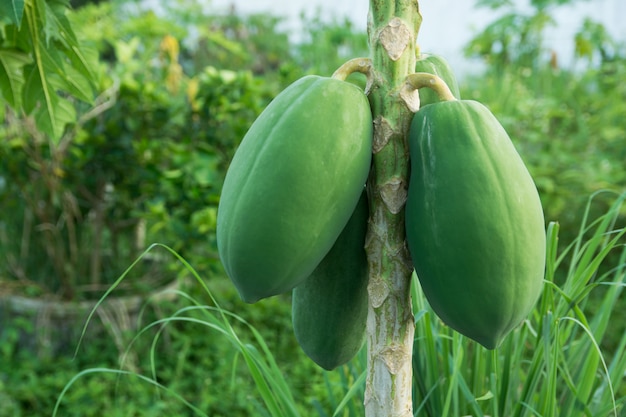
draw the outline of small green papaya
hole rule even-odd
[[[364,192],[353,214],[331,249],[309,277],[292,291],[292,319],[295,336],[304,352],[317,364],[328,371],[349,362],[358,352],[364,342],[367,314],[368,294],[367,290],[368,280],[367,258],[364,247],[369,213],[367,196]]]
[[[455,100],[432,104],[419,110],[412,121],[409,140],[411,171],[406,209],[406,224],[407,242],[419,281],[432,308],[446,324],[490,349],[497,347],[503,338],[527,316],[536,302],[543,286],[546,247],[544,217],[537,190],[528,171],[504,129],[489,110],[477,101]]]
[[[456,77],[449,64],[446,59],[438,55],[428,54],[421,54],[417,57],[416,64],[416,72],[423,72],[439,76],[446,84],[455,98],[460,99],[460,95],[459,86]],[[420,105],[421,107],[441,101],[437,95],[432,89],[426,87],[419,89]]]
[[[218,253],[228,275],[234,283],[244,301],[251,303],[263,298],[287,292],[308,277],[330,249],[350,217],[358,201],[370,169],[372,149],[372,117],[368,101],[363,91],[350,83],[326,77],[306,76],[290,85],[271,102],[249,129],[236,152],[225,177],[217,213],[217,235]]]

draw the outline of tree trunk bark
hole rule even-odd
[[[415,71],[417,33],[421,22],[417,0],[370,0],[368,30],[374,77],[369,93],[374,119],[374,161],[368,184],[370,204],[370,219],[366,244],[370,277],[369,286],[369,308],[367,324],[368,362],[366,388],[364,401],[366,417],[412,417],[412,354],[414,331],[414,321],[411,304],[410,283],[413,268],[405,240],[404,211],[408,187],[409,157],[407,139],[413,112],[419,108],[418,92],[406,87],[405,77]]]

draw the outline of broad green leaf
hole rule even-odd
[[[55,38],[59,34],[58,28],[55,28],[54,21],[50,22],[50,13],[48,13],[48,7],[45,0],[31,0],[34,2],[33,11],[33,16],[37,23],[34,27],[37,28],[44,37],[46,44],[49,43],[51,39]]]
[[[93,92],[90,81],[86,78],[77,70],[65,62],[62,56],[60,56],[59,50],[49,48],[45,48],[44,45],[40,45],[41,61],[45,74],[55,73],[58,77],[58,83],[54,86],[56,90],[64,90],[82,101],[89,102],[93,102]]]
[[[85,79],[91,86],[95,86],[97,82],[97,77],[96,73],[93,69],[99,60],[98,52],[95,48],[91,48],[81,44],[79,48],[75,46],[67,49],[65,52],[66,57],[70,60],[73,69]],[[93,100],[93,92],[90,92],[90,98],[86,101],[91,103]]]
[[[53,115],[54,119],[50,119],[50,114],[43,108],[37,108],[34,114],[37,127],[48,133],[55,142],[58,142],[64,132],[66,126],[75,122],[77,117],[75,108],[69,100],[57,96],[56,100],[55,109]]]
[[[94,99],[94,93],[90,79],[85,78],[75,67],[65,64],[64,67],[65,71],[63,75],[63,85],[68,88],[62,88],[71,95],[80,100],[87,103],[93,103]]]
[[[30,57],[26,54],[16,50],[0,50],[0,93],[11,107],[18,108],[21,103],[21,89],[24,84],[23,67],[30,62]]]
[[[50,2],[46,2],[45,12],[47,25],[44,28],[47,40],[53,38],[62,41],[66,47],[78,47],[78,41],[74,33],[74,31],[66,15],[67,6],[61,3]]]
[[[55,91],[52,90],[49,80],[38,65],[34,64],[26,67],[26,82],[23,90],[23,94],[22,98],[24,111],[28,114],[32,114],[36,111],[36,117],[37,126],[43,131],[51,136],[56,137],[55,132],[61,131],[57,125],[57,120],[56,111],[59,99]]]
[[[21,25],[22,18],[24,10],[25,2],[24,0],[2,0],[0,3],[0,16],[5,16],[9,18],[9,22],[15,25],[19,28]]]
[[[25,67],[24,71],[26,82],[23,89],[22,96],[24,111],[28,114],[32,113],[42,100],[50,103],[52,99],[50,99],[46,96],[50,93],[48,90],[47,81],[42,80],[37,64],[30,64]]]

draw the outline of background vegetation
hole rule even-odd
[[[192,1],[183,8],[177,3],[160,16],[131,2],[112,1],[81,6],[67,16],[78,36],[93,54],[93,90],[100,95],[93,101],[67,98],[79,119],[106,102],[95,117],[64,121],[77,128],[60,167],[62,181],[71,185],[89,184],[91,178],[102,178],[118,191],[106,211],[109,219],[140,219],[146,223],[146,242],[161,242],[172,248],[191,264],[201,280],[162,247],[151,249],[168,260],[167,274],[180,278],[187,297],[147,305],[141,323],[170,318],[163,333],[153,326],[131,343],[133,334],[127,334],[121,346],[108,337],[87,337],[73,359],[70,352],[59,357],[21,349],[20,330],[27,322],[4,323],[0,336],[0,416],[49,416],[66,384],[83,369],[118,369],[121,356],[125,358],[121,369],[151,376],[172,392],[160,390],[139,377],[103,372],[85,374],[64,393],[58,415],[115,416],[197,415],[175,393],[209,416],[290,415],[332,415],[346,393],[352,393],[338,415],[357,416],[361,412],[363,355],[338,371],[324,372],[314,366],[299,349],[291,331],[289,296],[280,296],[252,306],[243,304],[221,270],[214,245],[215,215],[223,177],[230,158],[251,122],[282,88],[306,73],[329,75],[348,58],[367,55],[366,35],[355,31],[348,21],[324,22],[315,17],[304,18],[305,36],[296,44],[277,28],[281,20],[271,16],[212,15]],[[609,36],[598,22],[586,21],[575,38],[579,63],[577,72],[560,66],[557,57],[544,49],[542,34],[550,20],[549,2],[535,2],[533,11],[524,16],[502,2],[490,2],[503,11],[502,18],[488,25],[466,48],[466,54],[485,61],[486,73],[461,80],[462,97],[485,102],[503,123],[536,180],[548,221],[559,221],[560,246],[553,267],[555,288],[549,291],[531,319],[497,355],[491,356],[436,323],[416,288],[415,299],[419,326],[415,367],[425,379],[416,382],[416,415],[481,415],[526,415],[503,404],[507,386],[493,376],[513,359],[539,367],[537,372],[552,375],[553,366],[569,378],[536,378],[528,398],[542,404],[543,416],[569,415],[570,408],[554,411],[557,386],[563,404],[584,376],[594,382],[585,395],[588,400],[592,392],[605,403],[588,401],[583,413],[594,416],[611,415],[606,400],[607,389],[593,346],[577,326],[559,331],[546,325],[537,333],[548,314],[568,316],[589,325],[614,373],[623,368],[624,328],[620,321],[603,322],[612,311],[622,309],[625,302],[606,288],[619,288],[624,278],[624,236],[610,232],[625,227],[626,210],[615,202],[615,193],[599,193],[587,207],[590,195],[601,189],[626,192],[626,61],[624,46]],[[11,219],[13,198],[34,168],[22,130],[12,123],[10,110],[0,108],[0,203],[4,212],[0,233],[11,234],[11,227],[22,219]],[[272,372],[275,384],[284,374],[291,391],[280,414],[274,414],[257,380],[251,381],[247,355],[263,364],[274,359],[282,373]],[[247,323],[231,318],[234,334],[214,311],[184,309],[193,306],[216,306],[211,293],[224,311],[235,313]],[[581,232],[581,223],[609,212],[606,222]],[[459,380],[448,374],[445,384],[436,378],[453,369],[465,369]],[[626,389],[615,382],[617,405],[621,409]],[[118,259],[113,278],[119,276],[131,263]],[[0,284],[11,280],[10,273],[0,260]],[[577,354],[560,358],[555,350],[565,347]],[[519,374],[509,376],[514,381],[531,371],[514,368]],[[266,355],[259,340],[268,345],[273,356]],[[577,366],[583,356],[596,359]],[[537,346],[547,349],[537,360]],[[418,406],[422,399],[433,399],[429,405]],[[608,245],[605,233],[618,239]],[[510,354],[519,345],[529,350]],[[260,340],[245,323],[259,330]]]

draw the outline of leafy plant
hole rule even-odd
[[[535,69],[546,61],[546,53],[550,59],[550,51],[545,51],[544,40],[545,29],[556,24],[552,14],[554,8],[575,3],[579,0],[530,0],[531,12],[522,11],[517,3],[506,0],[480,0],[475,3],[479,7],[488,7],[494,10],[504,10],[503,14],[490,23],[465,46],[465,55],[472,57],[478,57],[486,61],[490,67],[496,74],[508,66],[514,66],[519,69],[526,68]]]
[[[19,113],[23,112],[33,118],[38,129],[57,141],[61,138],[66,125],[76,122],[77,115],[70,96],[88,103],[93,102],[96,76],[93,70],[95,54],[81,43],[66,15],[68,3],[64,0],[16,0],[9,2],[3,2],[0,10],[3,17],[0,21],[0,92],[8,105]]]
[[[582,26],[575,36],[575,52],[577,57],[586,59],[591,63],[598,54],[600,59],[600,63],[606,63],[615,59],[619,53],[619,46],[601,23],[596,22],[589,18],[585,18],[583,22]]]

